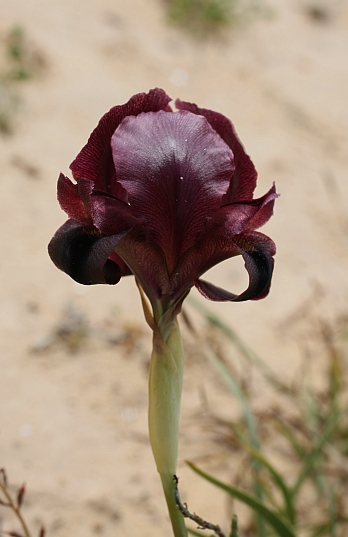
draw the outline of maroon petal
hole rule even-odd
[[[114,251],[110,254],[109,259],[115,263],[119,266],[121,273],[122,278],[123,276],[132,275],[133,273],[121,257]]]
[[[260,198],[250,201],[230,204],[221,207],[211,222],[209,228],[213,229],[218,226],[220,233],[223,229],[223,234],[231,238],[238,234],[256,229],[264,225],[269,220],[273,213],[274,201],[278,196],[275,189],[275,184],[269,192]]]
[[[280,196],[276,192],[275,184],[273,184],[272,188],[262,197],[252,201],[247,204],[251,206],[258,208],[253,216],[249,221],[245,229],[251,231],[259,228],[263,226],[270,219],[273,214],[274,204],[275,199]]]
[[[227,191],[234,169],[232,152],[205,119],[188,112],[167,113],[161,111],[125,118],[112,137],[112,148],[118,180],[128,192],[132,213],[144,220],[143,226],[149,238],[155,242],[165,253],[169,273],[173,269],[180,255],[195,243],[198,235],[202,232],[208,219],[219,209],[222,197]]]
[[[213,230],[212,232],[203,236],[203,238],[181,256],[170,279],[170,288],[172,293],[176,295],[181,295],[185,288],[189,287],[203,274],[211,268],[223,261],[238,255],[241,253],[237,245],[230,239],[217,233]]]
[[[86,226],[93,226],[91,215],[81,198],[79,192],[78,185],[72,183],[70,179],[61,173],[58,179],[57,190],[59,203],[61,207],[71,219],[75,220]],[[90,183],[92,189],[94,183]]]
[[[112,254],[116,246],[124,237],[126,233],[105,237],[101,237],[86,232],[84,226],[73,220],[67,220],[58,230],[50,242],[48,247],[49,255],[56,266],[61,270],[65,272],[72,278],[79,283],[87,285],[102,283],[105,284],[116,284],[120,280],[123,268],[116,263]]]
[[[194,283],[196,287],[204,297],[214,301],[231,301],[238,302],[252,299],[256,300],[266,297],[269,291],[274,265],[273,255],[275,254],[275,245],[268,237],[260,233],[255,232],[248,234],[244,234],[234,239],[245,262],[245,266],[249,274],[249,285],[247,289],[239,295],[234,294],[203,280],[196,280]]]
[[[111,137],[114,132],[123,119],[127,116],[135,116],[143,112],[163,110],[168,110],[168,104],[171,100],[163,90],[157,88],[150,91],[148,94],[140,93],[132,97],[126,104],[114,107],[107,113],[103,116],[98,125],[92,133],[87,143],[70,166],[75,179],[81,178],[90,180],[94,182],[96,188],[118,197],[117,186],[115,171],[113,164],[110,143]]]
[[[62,208],[72,220],[76,220],[81,224],[91,229],[96,228],[104,235],[114,235],[130,229],[139,223],[139,219],[132,215],[130,208],[128,204],[103,192],[94,190],[93,182],[89,180],[78,180],[77,185],[73,184],[68,178],[61,174],[58,180],[58,199]]]
[[[131,269],[133,273],[140,283],[147,296],[153,303],[159,298],[169,293],[169,280],[165,257],[163,251],[154,243],[146,240],[144,233],[139,227],[136,227],[128,233],[116,248],[116,252]]]
[[[131,207],[127,204],[112,196],[99,191],[93,191],[91,195],[91,209],[94,226],[104,235],[113,235],[130,229],[140,222],[139,218],[133,215],[131,211]]]
[[[252,199],[256,185],[257,177],[257,173],[253,164],[250,158],[245,152],[244,148],[238,137],[230,120],[224,116],[222,114],[199,107],[193,103],[184,102],[178,99],[174,103],[179,110],[187,110],[195,114],[201,115],[205,117],[213,128],[227,144],[232,150],[234,156],[235,168],[235,172],[231,181],[229,189],[222,203],[230,203]]]

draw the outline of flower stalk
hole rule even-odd
[[[153,349],[151,357],[149,375],[149,403],[148,416],[150,441],[157,469],[160,475],[172,525],[175,537],[186,537],[187,533],[183,517],[176,505],[174,494],[174,484],[173,477],[176,473],[176,468],[178,453],[178,439],[183,372],[184,361],[181,337],[177,318],[167,320],[165,315],[154,327],[153,338]]]

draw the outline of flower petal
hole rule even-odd
[[[113,235],[130,229],[136,225],[140,220],[132,215],[130,208],[128,204],[114,197],[103,192],[94,190],[93,182],[89,180],[79,180],[75,186],[65,175],[61,174],[58,180],[58,200],[63,210],[68,214],[69,218],[78,222],[91,230],[96,227],[103,235]]]
[[[92,216],[95,227],[104,235],[113,235],[130,229],[140,222],[140,219],[132,214],[130,206],[122,201],[100,191],[92,191],[91,198]]]
[[[163,90],[157,88],[152,90],[148,94],[142,93],[133,96],[126,104],[114,107],[107,113],[103,116],[98,125],[92,133],[87,143],[72,163],[70,167],[76,180],[79,178],[88,179],[94,182],[96,188],[109,193],[117,197],[120,195],[118,189],[115,171],[112,159],[110,143],[111,137],[114,132],[123,119],[127,116],[135,116],[143,112],[163,110],[169,110],[168,104],[171,100]]]
[[[122,267],[116,263],[114,259],[109,259],[118,243],[124,238],[125,233],[104,237],[100,237],[86,232],[84,226],[74,220],[67,220],[58,230],[50,242],[48,248],[49,254],[55,265],[79,283],[87,285],[96,284],[100,283],[113,285],[119,282],[122,274]]]
[[[72,183],[70,179],[61,173],[58,179],[57,190],[57,195],[60,206],[67,214],[70,218],[77,221],[86,226],[92,226],[93,224],[90,212],[82,200],[79,192],[78,185]],[[90,183],[92,189],[94,183]]]
[[[248,200],[253,198],[253,193],[256,187],[257,173],[253,164],[250,158],[245,152],[244,148],[238,137],[230,120],[221,114],[216,112],[199,107],[193,103],[185,102],[178,99],[174,103],[179,110],[187,110],[195,114],[201,115],[205,117],[212,127],[222,138],[232,150],[234,156],[235,168],[235,172],[231,181],[229,189],[223,201],[224,204]]]
[[[269,220],[273,213],[274,201],[278,196],[275,189],[275,185],[273,185],[269,192],[260,198],[248,201],[229,204],[221,207],[214,217],[209,225],[209,233],[215,228],[224,235],[233,239],[234,235],[242,233],[246,231],[251,231],[264,225]]]
[[[165,295],[169,293],[169,280],[165,257],[163,251],[154,243],[146,240],[144,233],[140,227],[136,227],[128,233],[116,248],[116,252],[132,270],[133,273],[140,283],[143,289],[151,301],[155,301]]]
[[[231,301],[238,302],[252,299],[256,300],[266,297],[269,291],[274,265],[273,255],[275,254],[275,245],[268,237],[260,233],[255,232],[248,234],[243,234],[235,238],[236,243],[245,262],[245,266],[249,274],[249,285],[247,289],[239,295],[233,294],[204,280],[198,279],[193,283],[204,297],[214,301]]]
[[[201,240],[183,254],[175,268],[170,279],[170,287],[172,295],[181,295],[185,288],[189,287],[204,273],[219,263],[225,260],[238,255],[241,253],[237,245],[230,239],[224,236],[216,234],[214,231],[203,236]]]
[[[219,209],[222,197],[227,191],[234,169],[232,152],[204,118],[187,112],[168,113],[160,111],[125,118],[113,135],[111,144],[118,180],[128,192],[131,209],[133,214],[143,219],[143,225],[149,239],[154,241],[165,253],[169,273],[172,271],[180,255],[194,244],[210,218]]]

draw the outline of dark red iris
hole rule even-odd
[[[274,243],[267,236],[254,231],[270,219],[276,195],[274,186],[263,198],[253,199],[257,173],[233,129],[231,122],[221,114],[200,108],[193,104],[177,100],[175,104],[179,111],[173,112],[169,106],[170,99],[163,90],[155,89],[148,93],[133,96],[127,104],[114,107],[102,118],[85,146],[71,165],[75,184],[61,173],[58,182],[58,201],[70,218],[55,234],[49,245],[49,253],[55,265],[81,284],[117,283],[123,275],[134,274],[154,307],[159,302],[164,306],[179,304],[194,284],[206,298],[219,301],[238,301],[261,298],[268,294],[273,268]],[[242,254],[249,277],[249,287],[238,296],[201,279],[201,275],[220,261]]]

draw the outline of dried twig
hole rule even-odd
[[[32,537],[28,527],[21,513],[21,509],[23,502],[25,494],[25,484],[18,488],[15,499],[9,491],[7,475],[4,468],[0,468],[0,490],[5,497],[5,501],[0,498],[0,505],[7,507],[12,510],[18,520],[19,521],[24,533],[24,535],[15,531],[2,532],[2,534],[8,535],[11,537]],[[42,526],[39,533],[39,537],[45,537],[45,530]]]
[[[174,494],[177,507],[185,518],[189,518],[198,524],[198,529],[209,529],[213,531],[219,537],[225,537],[224,533],[223,533],[218,525],[211,524],[200,517],[194,513],[190,513],[187,507],[187,503],[183,504],[180,499],[178,488],[178,477],[174,475],[173,477],[175,485],[174,490]]]

